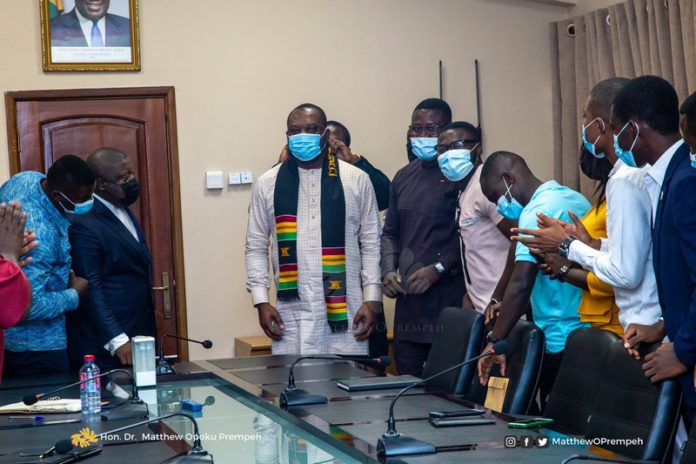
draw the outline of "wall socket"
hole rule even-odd
[[[241,183],[244,184],[249,184],[253,183],[253,176],[252,172],[248,171],[243,171],[245,172],[241,172]]]
[[[242,183],[241,178],[241,173],[239,172],[230,172],[228,175],[228,184],[231,185],[238,185]]]

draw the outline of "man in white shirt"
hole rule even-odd
[[[330,149],[326,115],[318,106],[306,102],[292,110],[287,119],[288,146],[291,156],[258,178],[252,193],[246,242],[247,288],[257,309],[261,327],[272,340],[272,352],[299,354],[333,353],[368,355],[368,338],[374,327],[381,300],[380,257],[380,227],[376,197],[368,176],[365,172],[339,159]],[[269,253],[271,258],[276,290],[276,306],[272,305],[270,295]]]
[[[97,178],[94,207],[90,213],[72,218],[69,231],[74,268],[77,275],[88,279],[93,291],[81,302],[80,308],[67,317],[68,351],[73,366],[80,366],[84,354],[94,354],[98,365],[103,369],[132,364],[132,350],[130,338],[137,335],[156,336],[154,308],[152,296],[151,267],[150,253],[138,221],[128,208],[139,198],[139,185],[133,171],[132,163],[124,153],[112,148],[100,148],[88,157],[87,162]]]
[[[544,219],[550,227],[534,230],[519,229],[519,234],[528,234],[532,237],[519,236],[512,239],[548,253],[564,252],[567,258],[594,273],[599,280],[614,287],[615,300],[619,310],[619,321],[625,330],[632,324],[651,325],[659,321],[661,313],[652,263],[651,240],[651,201],[642,181],[648,168],[640,169],[628,166],[614,150],[610,122],[611,107],[615,97],[627,83],[622,81],[604,81],[593,89],[584,110],[588,122],[586,131],[589,141],[596,153],[609,153],[613,160],[615,155],[619,157],[610,173],[606,189],[607,212],[606,223],[608,240],[592,240],[584,227],[578,220],[570,230],[568,224],[562,224]]]

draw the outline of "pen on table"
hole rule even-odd
[[[42,421],[46,418],[45,417],[40,415],[32,416],[29,415],[25,416],[9,416],[8,418],[10,421],[15,420],[27,420],[38,421]]]

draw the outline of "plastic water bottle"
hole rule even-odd
[[[94,355],[84,355],[85,362],[79,372],[80,381],[85,381],[80,386],[81,412],[83,417],[88,419],[98,417],[101,412],[101,384],[99,376],[100,372],[99,368],[94,362]]]

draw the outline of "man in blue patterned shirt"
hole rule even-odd
[[[33,290],[33,302],[27,317],[18,325],[5,331],[5,376],[11,376],[64,371],[70,369],[66,350],[67,342],[64,312],[77,309],[80,297],[88,292],[87,280],[75,276],[71,271],[70,244],[68,238],[69,223],[65,216],[87,213],[91,208],[95,177],[85,162],[76,156],[66,155],[54,162],[46,176],[38,172],[28,171],[16,174],[0,188],[0,202],[20,201],[28,215],[26,227],[33,230],[40,245],[29,253],[32,263],[24,270]]]

